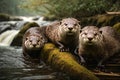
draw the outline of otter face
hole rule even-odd
[[[62,33],[66,33],[68,35],[72,35],[79,32],[80,28],[79,21],[73,18],[65,18],[67,19],[63,19],[60,23],[60,27],[59,28],[61,29],[59,29]]]
[[[81,43],[87,45],[94,45],[99,44],[100,41],[100,44],[103,40],[102,32],[100,31],[99,30],[97,27],[93,26],[87,26],[83,28],[79,36],[80,42]]]
[[[28,49],[35,50],[39,49],[44,45],[45,41],[43,37],[42,36],[38,36],[33,35],[26,37],[25,43],[25,47]]]

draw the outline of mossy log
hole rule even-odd
[[[41,59],[51,66],[53,68],[64,73],[65,73],[71,77],[72,79],[77,80],[99,80],[93,73],[84,67],[82,66],[78,63],[77,62],[74,56],[71,54],[67,52],[59,52],[59,49],[56,48],[55,45],[54,45],[50,43],[46,43],[41,52]]]
[[[119,22],[117,23],[112,27],[120,34],[120,22]]]
[[[120,14],[120,12],[107,12],[107,14],[112,14],[117,15],[115,14]]]
[[[0,13],[0,21],[9,21],[10,19],[10,15],[2,13]]]

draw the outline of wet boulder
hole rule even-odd
[[[10,16],[8,14],[0,13],[0,21],[9,21],[10,20]]]
[[[16,21],[15,28],[13,29],[19,30],[29,22],[25,21],[18,21],[17,23]]]
[[[12,28],[12,26],[7,24],[8,25],[0,25],[0,34],[8,30],[11,30]]]

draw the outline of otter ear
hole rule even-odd
[[[28,37],[26,37],[26,40],[28,40]]]
[[[59,23],[61,26],[62,22],[62,21],[60,21]]]
[[[77,22],[80,24],[82,22],[78,20]]]
[[[80,34],[82,31],[82,29],[80,29]]]

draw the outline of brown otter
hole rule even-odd
[[[102,33],[105,37],[111,37],[117,39],[118,41],[120,41],[120,34],[112,27],[111,26],[105,26],[100,28],[100,31],[102,31]],[[108,38],[108,40],[111,40]],[[106,39],[107,39],[107,38]],[[116,41],[115,42],[116,42]]]
[[[105,42],[105,50],[107,51],[105,55],[107,56],[103,59],[103,61],[102,62],[106,60],[106,59],[111,57],[115,55],[117,55],[117,52],[119,55],[120,47],[120,34],[118,34],[118,32],[111,27],[109,26],[106,26],[102,27],[98,30],[101,31],[102,31],[102,35],[104,36]]]
[[[103,63],[116,53],[120,50],[120,46],[119,46],[120,44],[118,40],[113,36],[115,36],[114,33],[115,33],[112,28],[108,27],[104,27],[100,28],[100,29],[95,26],[87,26],[83,28],[80,34],[79,39],[80,40],[79,45],[79,53],[80,59],[82,55],[86,61],[88,61],[89,64],[89,59],[93,59],[94,60],[93,63],[94,61],[97,65],[98,66],[102,66]]]
[[[79,21],[77,19],[73,18],[66,18],[60,21],[55,22],[48,26],[47,26],[46,30],[46,34],[49,40],[54,43],[58,45],[60,49],[60,51],[69,51],[74,52],[74,49],[78,46],[79,40],[79,31],[81,27],[79,24]]]
[[[29,29],[25,32],[23,39],[22,45],[23,51],[24,56],[34,58],[39,58],[41,48],[42,48],[47,41],[47,39],[46,39],[44,34],[43,31],[43,27],[33,27]]]

